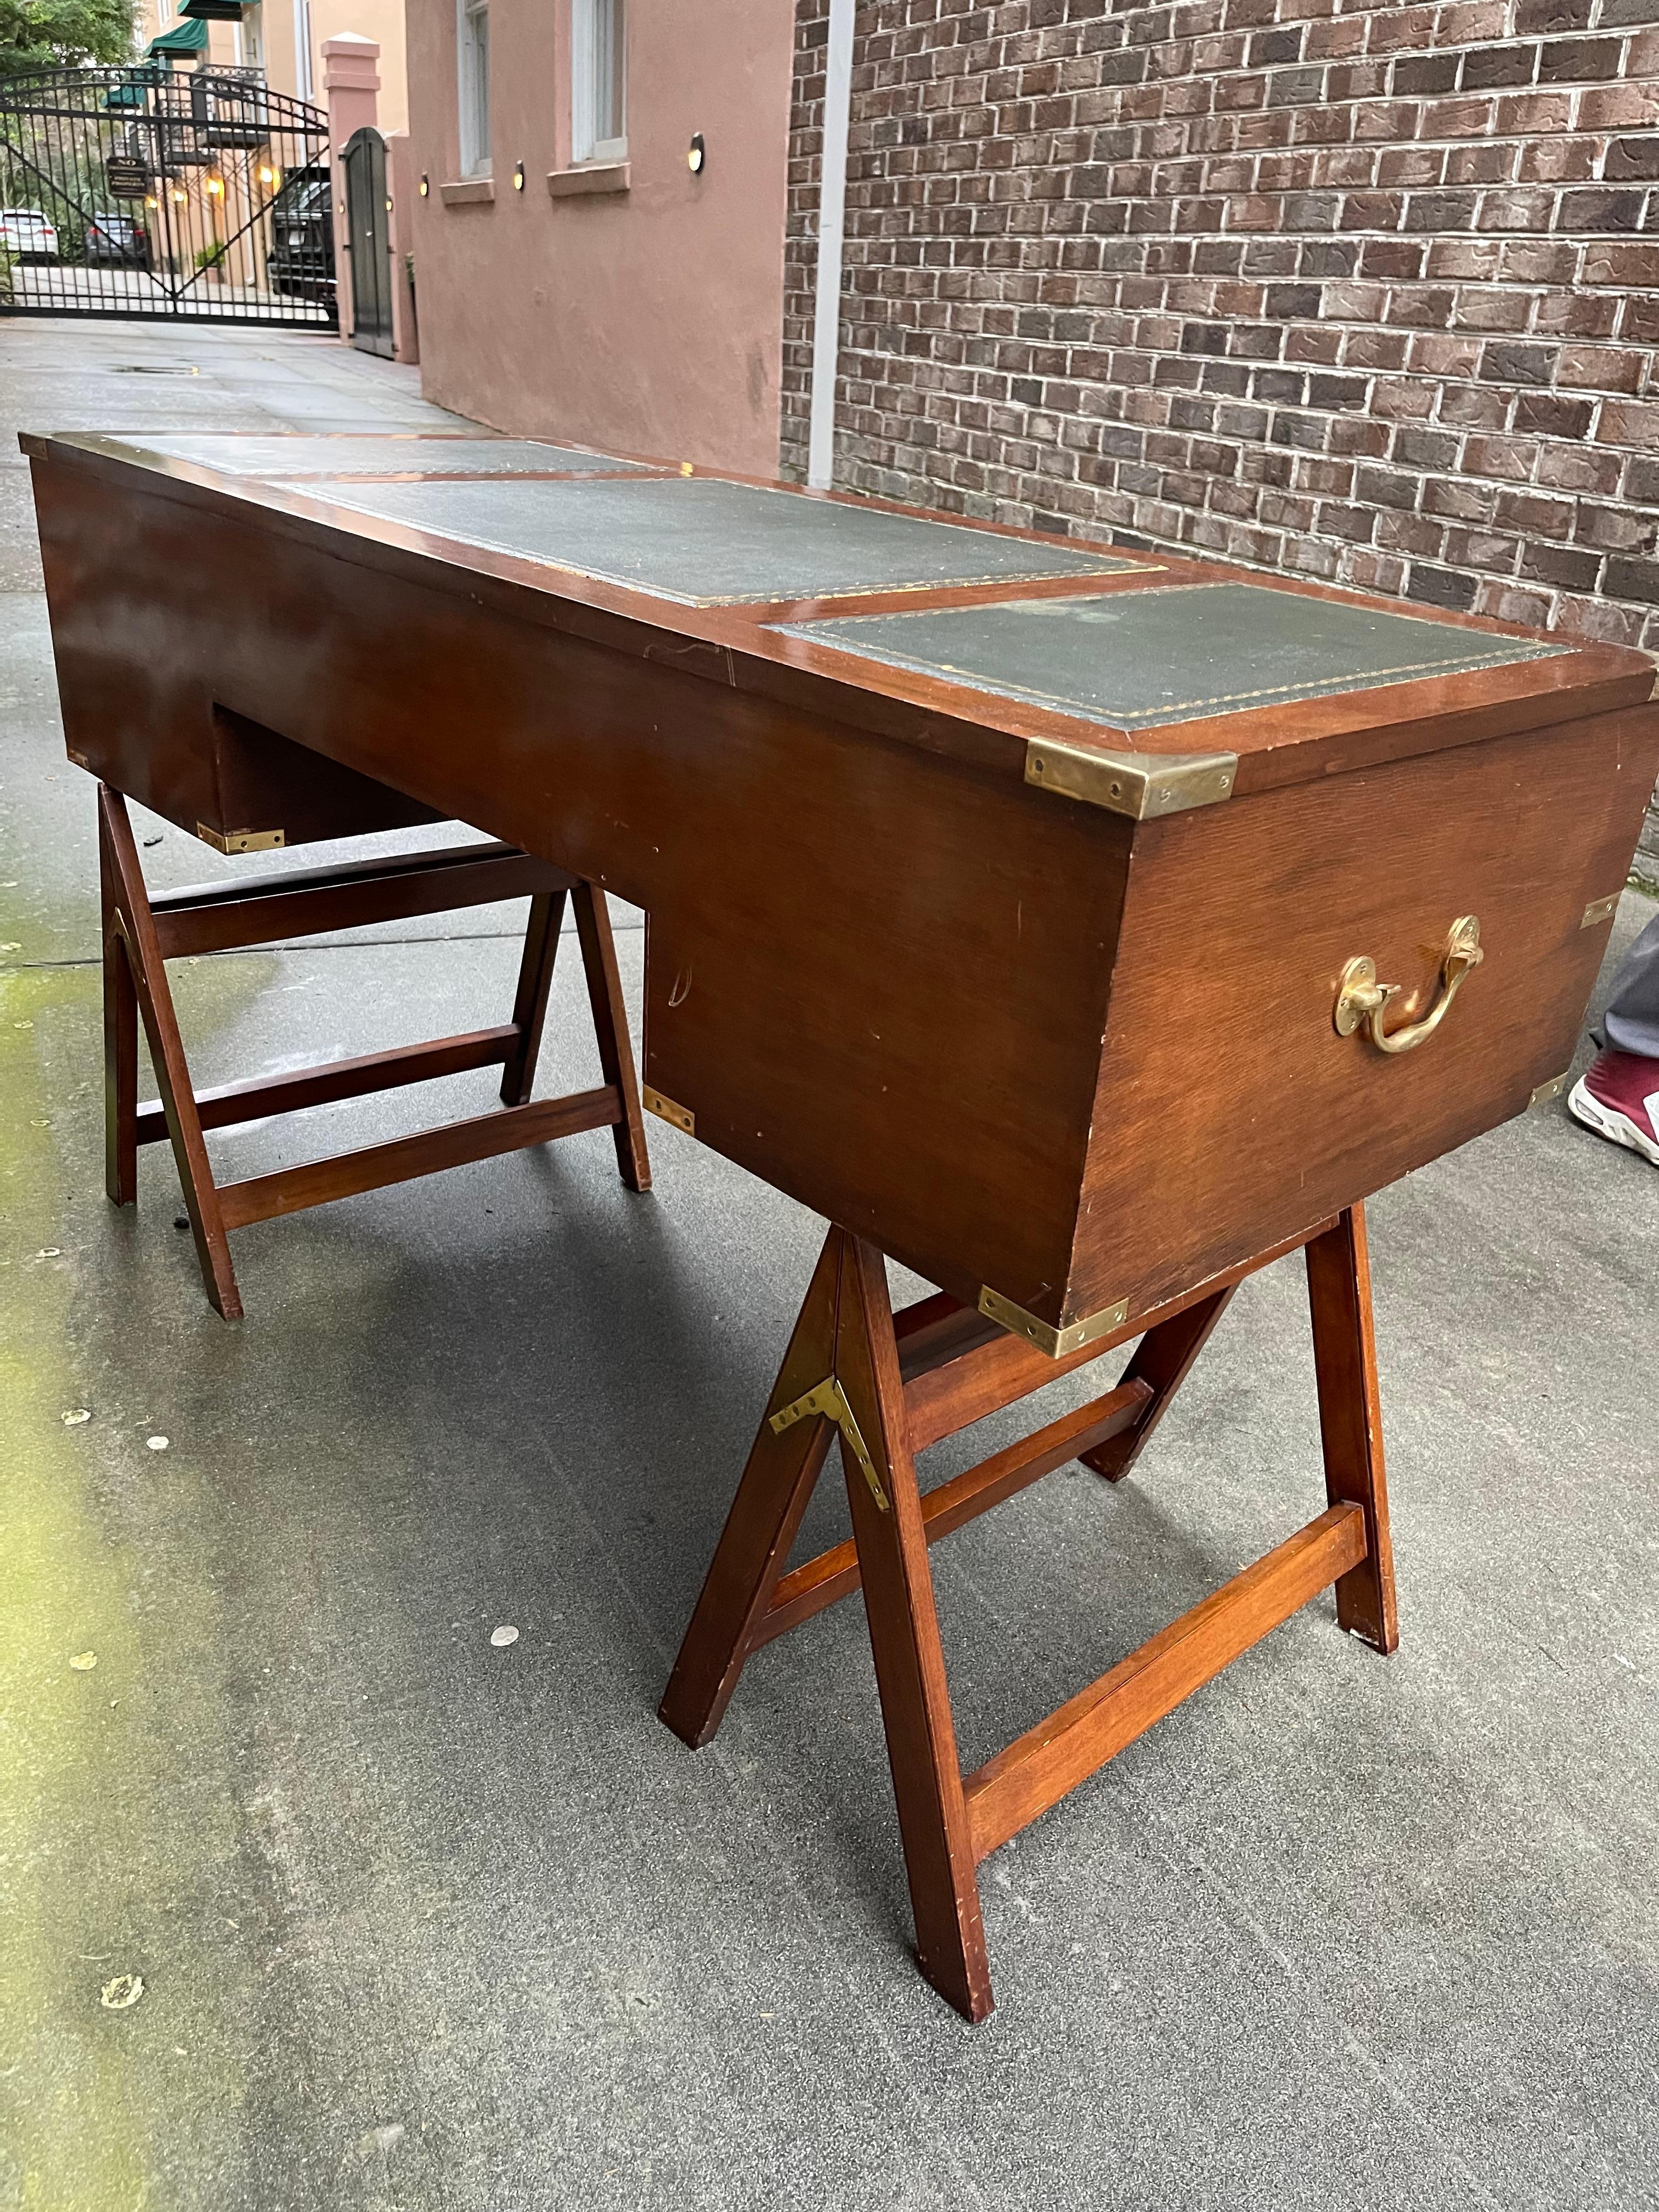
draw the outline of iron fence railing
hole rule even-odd
[[[125,66],[57,70],[0,81],[0,313],[133,316],[329,327],[335,322],[333,230],[326,118],[322,110],[272,90],[255,69],[178,70],[153,61]]]

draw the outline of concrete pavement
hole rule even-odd
[[[401,371],[323,342],[256,332],[0,322],[0,2206],[63,2212],[494,2212],[1065,2209],[1603,2212],[1651,2205],[1659,2158],[1658,1174],[1540,1109],[1388,1192],[1370,1210],[1403,1635],[1389,1662],[1340,1635],[1318,1601],[984,1869],[997,2012],[971,2032],[918,1978],[861,1609],[846,1605],[759,1656],[714,1747],[688,1753],[653,1711],[822,1233],[812,1217],[654,1121],[655,1195],[626,1194],[604,1132],[239,1233],[246,1322],[221,1323],[203,1302],[164,1147],[145,1152],[136,1216],[104,1203],[92,788],[63,757],[17,428],[374,428],[441,421]],[[1074,1466],[949,1540],[934,1559],[964,1757],[975,1762],[1304,1519],[1322,1498],[1302,1274],[1291,1261],[1248,1285],[1133,1481],[1114,1492]],[[503,910],[179,966],[180,1015],[204,1084],[504,1018],[519,916]],[[487,1104],[483,1075],[215,1139],[239,1174]],[[542,1085],[594,1081],[578,966],[565,948]],[[155,881],[202,880],[227,865],[166,824],[139,817]],[[929,1460],[942,1476],[1018,1432],[1000,1419]],[[617,910],[626,976],[638,985],[638,918]],[[131,1972],[145,1993],[112,2012],[99,1990]],[[842,1533],[829,1482],[807,1539]],[[1615,951],[1653,908],[1626,895]]]

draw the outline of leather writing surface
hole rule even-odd
[[[783,634],[1003,696],[1020,698],[1128,731],[1201,720],[1228,713],[1555,656],[1567,649],[1255,584],[1147,585],[1131,593],[848,617],[777,626]]]
[[[977,582],[1114,574],[1146,564],[1079,546],[1058,545],[715,478],[644,478],[579,483],[404,483],[329,487],[329,499],[344,507],[690,605],[779,602]]]

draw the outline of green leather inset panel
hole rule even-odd
[[[1299,594],[1267,585],[1224,583],[1146,587],[1091,598],[1066,598],[777,625],[784,634],[1000,696],[1020,699],[1127,732],[1554,656],[1568,648]]]
[[[583,483],[407,483],[327,488],[332,503],[685,604],[770,603],[1018,579],[1110,574],[1148,565],[1138,560],[1043,543],[710,477],[644,478]]]
[[[148,451],[234,475],[276,479],[345,475],[396,476],[425,473],[497,476],[633,471],[639,465],[541,441],[407,434],[398,434],[279,435],[253,434],[132,435],[129,441]]]

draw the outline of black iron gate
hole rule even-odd
[[[137,317],[332,328],[335,322],[334,260],[326,117],[321,110],[268,90],[258,70],[176,70],[154,60],[135,65],[56,70],[0,81],[0,313]]]
[[[352,341],[359,349],[390,358],[393,351],[386,146],[377,129],[364,127],[354,134],[344,151],[348,234],[351,264]]]

